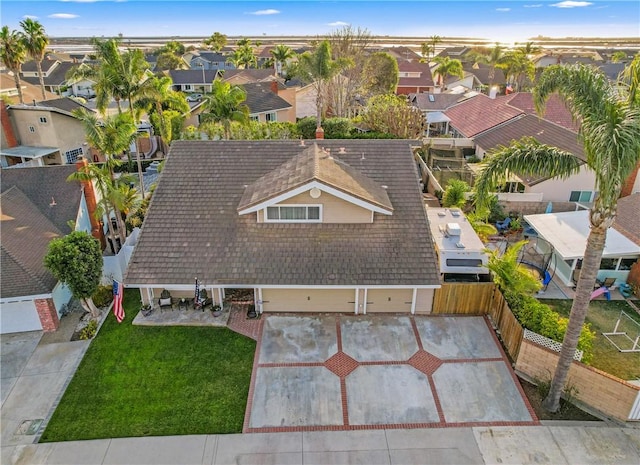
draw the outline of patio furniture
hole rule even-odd
[[[623,283],[619,284],[618,289],[620,293],[624,298],[628,298],[631,297],[632,293],[631,286],[627,283]]]
[[[507,231],[510,227],[510,225],[512,220],[509,216],[502,221],[500,221],[496,222],[496,229],[500,232],[502,233]]]
[[[171,295],[165,288],[161,293],[158,303],[160,308],[160,310],[168,309],[173,310],[172,300]]]
[[[184,298],[180,298],[178,302],[178,309],[181,310],[188,310],[189,306],[192,301],[192,299]]]
[[[207,307],[213,307],[213,300],[209,298],[206,289],[200,289],[199,296],[199,301],[197,304],[194,300],[194,304],[193,306],[194,310],[200,309],[204,312]]]
[[[609,277],[610,278],[606,278],[602,281],[598,280],[596,280],[596,287],[600,288],[601,287],[605,287],[608,289],[614,285],[617,278],[613,278]]]

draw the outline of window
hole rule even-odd
[[[446,265],[454,267],[477,267],[482,266],[482,259],[446,259]]]
[[[615,270],[617,265],[618,259],[616,258],[602,258],[600,266],[601,271],[602,270]]]
[[[265,120],[268,122],[273,122],[277,121],[277,115],[275,112],[265,113]]]
[[[78,149],[73,149],[66,152],[65,153],[66,161],[68,164],[75,163],[83,154],[82,148],[76,148]]]
[[[589,202],[592,200],[592,196],[593,192],[591,191],[571,191],[570,197],[569,201],[574,202]]]
[[[251,116],[250,115],[250,120],[253,121],[257,121],[255,122],[259,121],[259,116],[255,115]]]
[[[29,131],[29,132],[33,133],[37,132],[36,131],[34,126],[30,126],[28,127]]]
[[[42,116],[40,117],[39,118],[39,122],[42,124],[46,124],[47,122],[47,118]]]
[[[635,258],[623,258],[620,260],[620,264],[618,269],[623,271],[627,271],[631,269],[631,266],[638,260]]]
[[[289,205],[287,206],[279,206],[267,207],[265,222],[321,222],[321,206],[293,205]]]

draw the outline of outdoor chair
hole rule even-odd
[[[608,277],[610,278],[606,278],[602,281],[598,280],[596,280],[596,286],[599,287],[606,287],[607,289],[611,287],[615,284],[616,278],[614,278]]]
[[[165,288],[161,293],[158,303],[161,310],[167,309],[172,310],[173,310],[172,299],[171,294]]]
[[[199,293],[199,303],[194,303],[194,308],[195,310],[200,309],[204,312],[204,310],[208,307],[213,307],[213,300],[209,298],[206,289],[201,289]]]
[[[503,221],[498,221],[496,224],[496,228],[500,233],[505,232],[509,229],[511,221],[512,221],[510,217],[506,217]]]

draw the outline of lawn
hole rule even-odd
[[[112,314],[108,316],[101,329],[93,341],[41,438],[41,442],[48,442],[105,438],[194,434],[241,433],[247,400],[253,361],[256,345],[255,341],[223,328],[187,327],[143,327],[130,324],[140,307],[138,290],[126,290],[124,302],[127,319],[119,325]]]
[[[629,380],[640,379],[640,353],[622,353],[606,338],[601,333],[606,332],[612,332],[622,309],[636,321],[640,322],[640,316],[623,300],[616,301],[594,300],[590,304],[586,320],[597,334],[594,341],[592,366],[622,379]],[[563,316],[568,317],[572,302],[571,300],[544,300],[543,302],[549,305],[557,312]],[[627,321],[624,326],[629,336],[633,339],[639,334],[635,331],[640,331],[639,327]],[[618,337],[616,341],[618,345],[624,344],[629,347],[629,342]]]

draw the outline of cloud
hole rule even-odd
[[[496,11],[501,12],[507,12],[511,11],[511,8],[496,8]]]
[[[343,21],[334,21],[336,22],[328,23],[327,26],[335,27],[348,26],[351,24]]]
[[[263,10],[259,10],[252,12],[248,13],[254,15],[260,15],[258,16],[265,15],[270,15],[279,14],[280,12],[279,10],[273,9],[267,9]]]
[[[549,6],[551,6],[559,8],[569,8],[584,7],[589,6],[593,4],[592,2],[582,1],[567,0],[563,1]]]
[[[57,19],[74,19],[79,17],[79,15],[66,13],[58,13],[49,15],[48,14],[48,18]]]
[[[539,8],[543,6],[542,4],[533,4],[529,5],[523,5],[524,8]]]
[[[22,19],[28,19],[37,20],[38,18],[38,16],[34,15],[30,15],[26,14],[28,15],[23,15]]]

